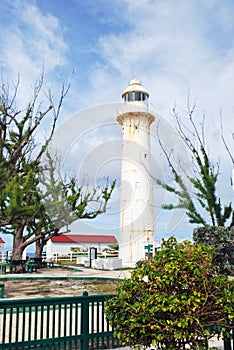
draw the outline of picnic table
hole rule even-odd
[[[0,263],[0,274],[13,273],[28,273],[37,272],[37,269],[44,268],[50,268],[54,266],[54,263],[51,261],[44,261],[43,258],[30,258],[32,259],[20,260],[7,260],[6,262]]]
[[[30,272],[28,273],[37,272],[37,265],[33,262],[32,262],[25,260],[9,260],[4,263],[1,263],[0,266],[0,273],[4,274],[9,273],[23,273]]]
[[[47,261],[42,258],[38,258],[34,257],[36,258],[31,258],[31,259],[37,266],[37,268],[47,268],[51,267],[50,268],[54,266],[54,262],[50,261]]]

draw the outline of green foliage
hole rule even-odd
[[[223,227],[214,227],[202,227],[194,229],[193,234],[193,239],[196,244],[202,243],[215,249],[215,253],[214,257],[213,262],[220,267],[221,271],[229,274],[234,273],[234,228],[231,229]]]
[[[206,146],[204,123],[204,119],[198,129],[193,118],[194,108],[188,111],[182,121],[174,109],[174,116],[177,126],[176,130],[179,137],[185,146],[191,161],[189,168],[183,162],[183,155],[173,155],[172,151],[167,149],[162,143],[159,135],[159,144],[165,156],[172,175],[173,179],[170,183],[157,179],[157,183],[167,191],[175,195],[178,203],[170,203],[162,206],[164,209],[173,210],[171,209],[181,208],[185,209],[190,223],[206,226],[226,226],[230,227],[234,226],[234,211],[231,203],[224,204],[218,194],[217,185],[220,174],[219,169],[219,162],[214,162],[209,155],[209,151]]]
[[[179,244],[173,237],[167,241],[163,241],[161,249],[152,260],[139,261],[130,278],[119,283],[117,294],[107,302],[106,315],[113,327],[118,338],[122,341],[122,346],[127,345],[136,348],[154,345],[160,346],[164,349],[184,349],[189,345],[191,349],[207,349],[207,340],[216,334],[224,333],[230,329],[234,314],[234,282],[228,281],[227,277],[218,273],[218,268],[212,264],[212,248],[202,245],[194,246],[189,240]]]

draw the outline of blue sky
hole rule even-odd
[[[186,108],[188,96],[197,104],[197,119],[201,118],[202,113],[206,113],[210,151],[214,158],[223,160],[221,192],[227,201],[233,199],[233,191],[228,185],[232,166],[230,160],[221,147],[215,147],[220,121],[220,111],[222,110],[223,124],[231,150],[233,151],[233,141],[231,136],[233,131],[234,100],[233,96],[234,86],[234,1],[209,0],[205,1],[197,0],[84,0],[1,0],[0,5],[1,18],[0,27],[1,32],[0,45],[0,74],[9,81],[15,81],[19,73],[21,82],[20,104],[26,102],[30,95],[29,87],[33,85],[44,63],[46,79],[55,93],[61,85],[61,80],[72,81],[71,89],[63,107],[59,123],[69,119],[77,113],[98,105],[121,102],[121,93],[135,74],[151,94],[151,102],[157,114],[161,115],[172,127],[171,111],[175,103],[182,112]],[[96,129],[89,132],[89,149],[106,139],[120,138],[120,131],[116,123],[111,130],[105,129],[101,136]],[[166,229],[166,219],[162,215],[156,223],[160,237]],[[182,224],[176,229],[184,237],[190,229]],[[82,124],[82,115],[78,114],[78,123]],[[111,124],[111,115],[106,120]],[[90,118],[90,129],[94,119]],[[114,170],[120,166],[117,161]],[[96,230],[95,224],[90,230]],[[102,226],[105,219],[100,220]],[[115,114],[112,121],[115,123]],[[101,116],[99,122],[103,121]]]

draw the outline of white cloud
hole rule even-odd
[[[90,77],[98,95],[103,95],[105,89],[105,96],[108,97],[106,86],[112,82],[120,86],[119,82],[131,78],[135,72],[152,95],[152,102],[159,107],[158,113],[168,114],[168,110],[173,107],[174,101],[185,106],[189,90],[192,98],[197,99],[199,108],[210,114],[217,115],[221,106],[225,106],[228,111],[233,111],[234,104],[231,100],[231,92],[233,88],[233,80],[234,68],[232,59],[233,55],[234,44],[232,39],[234,30],[230,15],[234,6],[229,2],[224,6],[220,5],[217,1],[207,2],[180,0],[175,2],[171,0],[161,1],[141,0],[137,1],[125,1],[125,11],[124,16],[130,27],[128,31],[119,34],[101,35],[98,52],[102,54],[104,63],[101,67],[96,65],[92,67]],[[109,94],[112,96],[113,88]],[[99,74],[101,69],[103,75]]]
[[[66,61],[64,56],[67,50],[67,46],[63,39],[63,29],[60,24],[58,20],[54,15],[48,14],[44,15],[37,7],[33,6],[27,6],[22,14],[21,19],[31,32],[27,37],[28,43],[25,42],[25,46],[27,45],[29,50],[32,57],[40,60],[42,57],[46,63],[46,67],[49,71],[54,69],[55,67],[65,63]]]
[[[50,14],[43,14],[39,8],[26,1],[16,1],[9,6],[11,19],[6,27],[1,29],[1,63],[3,76],[7,77],[8,81],[16,81],[18,74],[20,74],[21,86],[25,87],[21,89],[21,100],[27,102],[31,95],[30,89],[34,84],[41,72],[44,64],[46,74],[53,72],[56,68],[60,71],[60,67],[66,63],[66,55],[68,48],[63,38],[63,30],[57,18]],[[59,74],[57,73],[54,80],[58,79]]]

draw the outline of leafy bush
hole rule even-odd
[[[213,262],[220,267],[221,271],[228,274],[234,274],[234,228],[219,227],[213,226],[206,227],[201,227],[194,229],[193,234],[193,239],[195,243],[201,243],[213,247],[215,251]]]
[[[234,315],[234,283],[228,280],[227,276],[219,274],[219,269],[212,264],[213,251],[210,247],[202,245],[194,246],[189,240],[179,244],[174,237],[167,241],[163,241],[161,249],[152,260],[146,260],[138,262],[129,279],[125,279],[119,283],[117,294],[107,302],[106,315],[113,327],[117,336],[122,342],[123,346],[127,344],[135,349],[152,345],[160,346],[165,349],[185,349],[189,345],[191,349],[207,349],[208,339],[217,334],[228,332]]]

